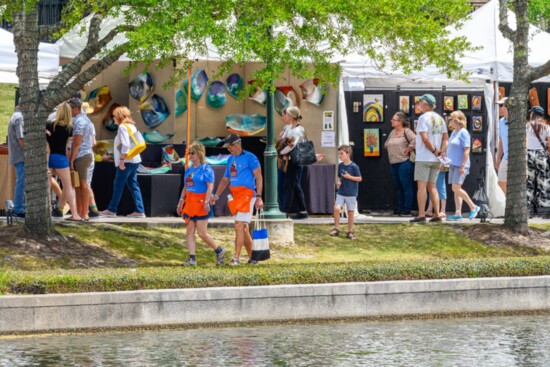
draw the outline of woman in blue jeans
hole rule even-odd
[[[416,135],[410,128],[409,122],[405,114],[401,112],[397,112],[393,117],[391,121],[393,129],[390,133],[384,145],[388,152],[389,161],[397,199],[397,206],[393,213],[397,215],[411,215],[414,193],[413,187],[414,165],[410,160],[410,153],[414,148],[416,139]]]
[[[127,185],[132,195],[135,206],[135,211],[126,217],[145,218],[144,207],[141,193],[137,178],[137,172],[141,159],[139,154],[130,159],[126,156],[131,146],[131,140],[130,133],[136,133],[135,121],[131,117],[131,112],[126,106],[119,106],[113,112],[113,118],[116,125],[120,125],[118,129],[114,142],[114,153],[115,165],[117,168],[112,197],[107,209],[100,213],[104,216],[111,217],[115,217],[118,206],[122,196],[125,184]]]

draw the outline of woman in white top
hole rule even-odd
[[[129,188],[135,203],[135,211],[126,217],[145,218],[144,207],[141,193],[137,178],[137,172],[141,159],[139,154],[130,159],[125,158],[131,146],[131,140],[129,130],[134,134],[137,130],[135,126],[135,122],[131,117],[131,112],[126,106],[119,106],[113,112],[114,121],[119,127],[114,142],[114,163],[117,168],[112,197],[107,209],[100,213],[104,216],[116,217],[116,212],[126,184]]]
[[[526,127],[527,143],[527,166],[528,170],[527,187],[527,197],[530,216],[537,214],[547,217],[550,216],[550,169],[548,161],[548,152],[550,152],[550,128],[546,123],[544,119],[545,113],[542,107],[536,106],[530,110],[530,119],[527,123]]]
[[[278,161],[278,185],[277,189],[279,208],[282,212],[284,209],[284,179],[286,175],[286,171],[284,168],[285,163],[284,158],[279,152]],[[279,144],[286,144],[286,138],[287,138],[291,128],[291,119],[283,112],[282,118],[284,125],[283,130],[279,133],[279,137],[277,143],[277,150],[283,150],[279,146]]]
[[[309,217],[306,209],[304,193],[301,184],[303,166],[294,165],[291,160],[284,178],[284,199],[283,212],[290,213],[294,205],[298,213],[291,217],[293,219],[304,219]],[[292,146],[289,145],[281,151],[281,154],[287,154],[291,152],[297,144],[305,141],[305,131],[302,125],[299,123],[302,119],[301,113],[298,107],[292,106],[283,110],[283,121],[289,122],[290,127],[286,132],[286,137],[294,140]]]

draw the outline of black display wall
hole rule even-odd
[[[467,95],[468,109],[461,109],[467,117],[468,123],[467,128],[473,139],[482,139],[483,145],[480,153],[470,153],[471,164],[470,173],[465,182],[463,188],[471,194],[477,189],[478,178],[483,176],[485,163],[487,135],[487,108],[482,91],[456,91],[412,90],[401,91],[395,90],[368,90],[364,91],[352,91],[346,92],[346,104],[350,142],[353,146],[353,160],[359,165],[363,178],[359,189],[358,206],[360,211],[392,211],[394,207],[394,192],[387,152],[382,148],[392,128],[391,119],[394,113],[400,110],[400,96],[408,96],[410,101],[410,109],[408,113],[412,127],[419,116],[414,113],[414,97],[429,93],[435,96],[437,101],[435,111],[445,117],[452,112],[443,110],[443,97],[452,97],[454,110],[458,109],[458,95]],[[363,122],[363,103],[364,95],[382,95],[384,107],[383,112],[383,122]],[[380,128],[380,157],[364,157],[364,132],[366,128]],[[454,199],[450,185],[447,185],[447,211],[454,211]],[[472,99],[475,95],[481,97],[481,111],[472,110]],[[481,129],[478,124],[477,131],[473,131],[472,117],[482,117]],[[468,211],[465,205],[462,211]]]

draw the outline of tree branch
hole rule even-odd
[[[47,25],[49,26],[44,25],[40,26],[39,29],[40,39],[49,39],[50,37],[51,36],[57,32],[59,32],[63,27],[62,22],[60,22],[54,25]]]
[[[549,59],[546,63],[537,67],[532,68],[532,70],[530,74],[531,78],[529,79],[533,81],[546,76],[550,75],[550,61]]]
[[[500,30],[504,37],[513,42],[515,33],[510,27],[508,21],[508,4],[509,0],[500,0],[499,9],[499,22],[498,29]]]

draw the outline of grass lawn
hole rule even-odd
[[[0,144],[5,143],[7,138],[7,128],[11,117],[14,111],[15,101],[15,84],[4,84],[0,83]]]

